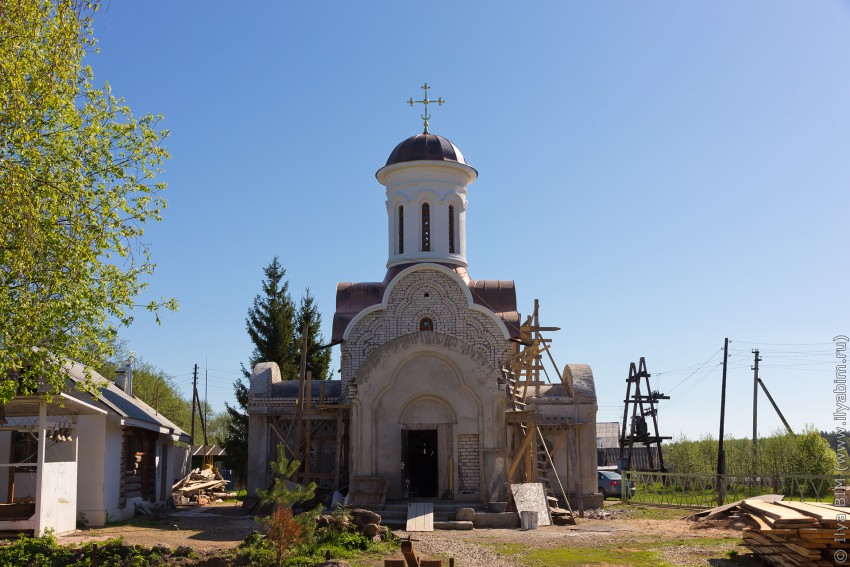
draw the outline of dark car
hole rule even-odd
[[[620,497],[623,483],[622,477],[619,473],[612,471],[598,471],[598,489],[603,498],[603,500],[610,496],[615,496]],[[632,480],[629,492],[629,496],[634,496],[635,492],[634,482]]]

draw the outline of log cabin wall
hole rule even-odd
[[[119,505],[122,507],[126,506],[127,499],[138,498],[152,502],[156,502],[156,444],[157,434],[146,430],[125,427],[123,431],[121,458],[121,468],[123,472],[120,482],[120,498]]]

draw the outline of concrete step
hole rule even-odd
[[[487,512],[487,505],[482,502],[440,501],[433,501],[434,509],[434,522],[452,522],[456,520],[457,511],[462,508],[472,508],[478,513]],[[408,502],[389,502],[381,509],[374,507],[366,508],[382,516],[382,524],[392,528],[402,528],[406,527],[408,508]]]

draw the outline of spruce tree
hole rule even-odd
[[[292,354],[298,352],[299,346],[293,344],[296,335],[295,324],[295,306],[289,294],[289,284],[284,278],[286,272],[276,255],[264,271],[266,278],[262,284],[262,293],[256,296],[246,319],[247,331],[254,345],[254,349],[250,359],[249,369],[261,362],[276,362],[280,368],[281,376],[284,380],[298,379],[298,358]]]
[[[265,278],[262,283],[262,292],[256,296],[246,318],[247,331],[254,345],[254,349],[249,360],[249,368],[242,367],[245,381],[250,378],[251,370],[259,362],[276,362],[280,368],[282,379],[297,379],[298,365],[292,361],[295,315],[295,307],[288,290],[288,282],[284,279],[286,272],[276,255],[270,264],[264,268]],[[219,441],[228,456],[228,463],[235,469],[239,482],[245,479],[247,456],[247,444],[249,420],[247,411],[248,399],[248,384],[240,378],[234,382],[234,392],[237,405],[233,406],[225,402],[228,418],[225,438]]]
[[[298,380],[299,374],[302,338],[301,331],[305,321],[309,327],[307,368],[311,370],[313,379],[329,379],[331,354],[329,349],[322,349],[321,316],[315,301],[308,287],[302,297],[297,311],[289,293],[289,285],[285,278],[286,272],[276,255],[264,270],[265,278],[262,284],[262,292],[255,297],[246,320],[246,328],[254,346],[249,362],[249,367],[242,366],[244,378],[237,379],[234,383],[234,392],[237,405],[225,403],[227,412],[226,437],[219,441],[227,453],[229,463],[235,470],[240,481],[245,479],[247,456],[247,444],[249,420],[247,411],[248,399],[248,380],[255,365],[260,362],[277,362],[283,380]]]
[[[323,345],[324,339],[320,332],[322,319],[314,299],[308,287],[301,299],[297,315],[297,323],[294,330],[293,344],[296,350],[295,358],[300,364],[300,349],[302,342],[302,330],[305,322],[308,326],[308,349],[307,368],[311,370],[313,379],[323,380],[331,378],[330,373],[331,352],[329,348],[320,349]]]

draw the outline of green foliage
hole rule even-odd
[[[191,402],[184,399],[172,376],[137,356],[133,362],[133,395],[139,398],[187,432],[191,424]],[[97,370],[100,374],[109,380],[115,382],[116,372],[123,364],[120,360],[128,357],[130,353],[120,352],[117,356],[100,366]]]
[[[326,552],[334,559],[352,559],[364,556],[379,556],[388,554],[398,548],[398,541],[391,537],[387,542],[376,542],[351,528],[347,529],[332,524],[331,528],[321,530],[315,539],[296,548],[283,563],[286,567],[314,567],[324,562]],[[276,565],[276,555],[271,542],[258,534],[250,534],[240,545],[237,552],[236,564],[263,567]]]
[[[724,448],[726,455],[726,473],[731,476],[745,476],[758,475],[775,476],[791,474],[802,475],[835,475],[838,460],[835,452],[831,449],[827,440],[815,429],[808,427],[794,436],[781,429],[766,437],[759,438],[757,448],[753,446],[751,439],[724,439]],[[705,436],[699,440],[693,442],[682,436],[664,448],[665,463],[671,472],[690,474],[716,474],[718,441],[710,436]]]
[[[295,333],[295,306],[289,294],[289,285],[285,278],[286,272],[276,255],[264,271],[266,278],[262,283],[262,293],[256,296],[246,319],[246,328],[254,347],[250,360],[251,368],[259,362],[277,362],[283,379],[294,379],[298,372],[298,359],[295,355],[299,347],[293,344]]]
[[[312,541],[317,517],[321,512],[321,506],[293,517],[292,507],[312,499],[315,495],[315,483],[304,486],[289,480],[297,471],[300,466],[300,461],[287,459],[285,445],[279,444],[277,448],[277,461],[271,463],[275,483],[269,490],[256,490],[261,503],[275,505],[271,515],[263,520],[267,533],[267,539],[272,542],[276,559],[275,566],[280,567],[283,558],[291,555],[293,548],[299,543]]]
[[[272,487],[267,490],[257,490],[257,494],[262,504],[273,504],[284,507],[291,507],[314,498],[316,485],[312,483],[306,486],[295,483],[289,480],[297,471],[300,466],[299,460],[289,460],[286,456],[286,446],[280,443],[277,447],[277,460],[270,464],[273,472],[274,480]]]
[[[309,325],[307,368],[311,370],[313,379],[329,379],[331,373],[330,369],[331,353],[326,349],[321,349],[323,338],[320,331],[322,319],[315,301],[308,288],[302,297],[297,311],[289,292],[289,284],[285,278],[286,272],[281,263],[279,257],[275,256],[269,265],[264,268],[265,278],[262,283],[262,292],[256,296],[246,318],[246,328],[254,347],[249,362],[249,369],[242,368],[244,379],[250,378],[251,370],[259,362],[277,362],[283,380],[294,380],[299,378],[303,324]],[[248,387],[241,377],[234,382],[235,405],[226,403],[227,422],[223,435],[217,439],[228,455],[227,462],[236,471],[238,481],[244,479],[246,473],[248,425],[247,405],[248,401]]]
[[[169,132],[158,129],[159,116],[134,117],[125,102],[113,95],[108,84],[95,88],[91,69],[82,62],[87,50],[95,46],[91,15],[98,4],[75,0],[23,0],[0,3],[0,198],[4,208],[0,220],[0,370],[0,404],[9,401],[19,390],[34,391],[41,382],[48,397],[65,389],[64,363],[71,359],[92,368],[109,358],[117,324],[130,324],[136,297],[148,286],[145,278],[154,272],[147,245],[141,239],[146,223],[160,221],[165,184],[155,181],[168,154],[161,144]],[[162,299],[143,306],[157,314],[161,308],[176,309],[176,301]],[[81,387],[95,392],[95,383],[89,378]]]
[[[225,450],[227,455],[226,461],[235,473],[237,484],[243,485],[247,473],[248,447],[247,443],[249,420],[247,412],[248,396],[248,389],[246,385],[240,378],[234,384],[234,396],[237,403],[234,407],[225,401],[226,422],[224,426],[223,435],[217,437],[218,442]]]
[[[264,271],[266,278],[262,283],[262,293],[256,296],[246,319],[246,327],[254,347],[249,363],[250,369],[260,362],[274,362],[278,364],[283,380],[293,380],[299,377],[302,341],[301,333],[304,324],[308,324],[307,366],[315,380],[329,378],[330,352],[318,349],[324,340],[320,332],[322,319],[315,301],[308,287],[302,297],[297,311],[289,293],[289,285],[285,278],[286,272],[276,255]],[[246,378],[250,377],[250,371],[243,369]]]
[[[14,540],[8,545],[0,546],[0,565],[26,565],[32,567],[87,567],[95,564],[101,567],[121,567],[125,566],[142,567],[159,565],[163,564],[162,554],[137,546],[126,546],[120,538],[111,539],[104,542],[89,542],[80,547],[58,545],[52,533],[39,537],[33,538],[22,536]],[[91,562],[94,554],[96,563]]]
[[[322,380],[331,378],[330,373],[331,351],[327,349],[321,349],[323,338],[320,332],[322,319],[315,301],[308,287],[301,299],[294,327],[295,334],[293,338],[293,344],[297,350],[291,355],[300,363],[300,350],[303,338],[302,331],[304,324],[309,325],[307,367],[312,373],[312,378]]]

